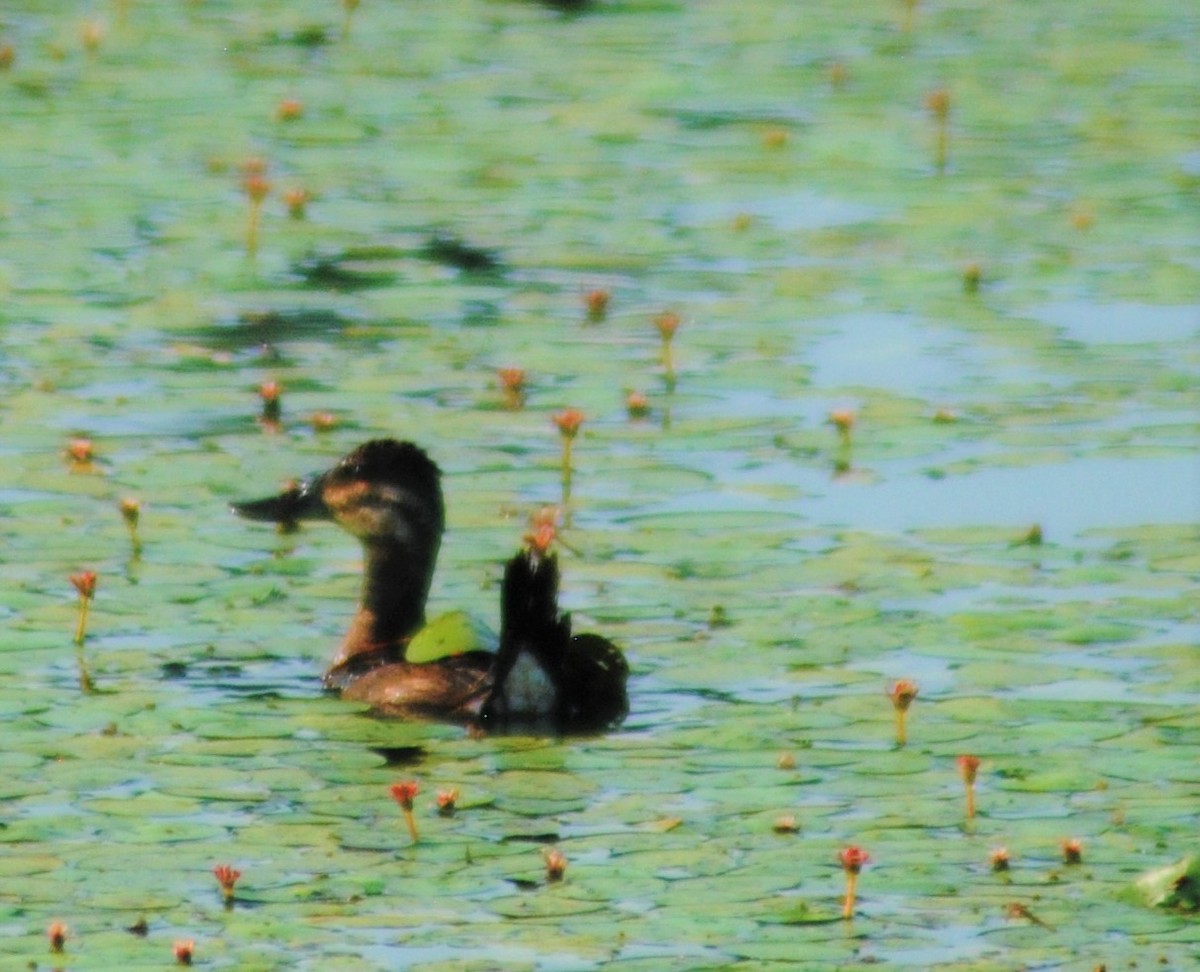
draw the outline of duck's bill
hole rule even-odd
[[[320,478],[303,482],[275,496],[262,499],[230,504],[233,512],[247,519],[290,525],[305,520],[328,520],[332,516],[321,495]]]

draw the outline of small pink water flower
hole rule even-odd
[[[661,337],[666,341],[672,340],[682,322],[679,314],[673,311],[665,311],[658,314],[653,318],[653,322]]]
[[[870,859],[869,854],[856,845],[850,845],[839,851],[838,858],[846,877],[846,889],[842,910],[843,918],[848,920],[852,917],[856,896],[856,890],[858,877],[862,869]]]
[[[654,325],[658,331],[662,342],[662,362],[668,388],[673,390],[676,379],[673,351],[673,340],[682,321],[678,313],[669,310],[657,314],[653,319]]]
[[[457,802],[459,797],[459,792],[456,787],[438,791],[436,802],[438,814],[443,817],[453,817],[456,811]]]
[[[964,754],[957,757],[957,764],[966,788],[966,816],[969,820],[975,816],[975,783],[979,766],[981,761],[977,756]]]
[[[559,430],[562,442],[561,472],[562,490],[562,498],[564,506],[569,500],[571,490],[572,468],[571,455],[572,445],[584,420],[583,412],[574,408],[569,408],[553,416],[553,421]]]
[[[906,718],[908,710],[919,694],[919,686],[914,682],[907,679],[900,679],[893,683],[887,694],[891,700],[895,711],[895,733],[897,746],[904,746],[907,740],[906,727]]]
[[[193,960],[195,949],[195,944],[193,940],[179,940],[174,943],[173,952],[176,963],[183,966],[192,966]]]
[[[127,497],[120,500],[119,510],[129,532],[132,550],[135,557],[140,555],[142,547],[138,531],[140,519],[141,505],[137,498]]]
[[[311,192],[302,187],[290,187],[283,194],[283,200],[288,212],[289,217],[294,220],[302,220],[306,216],[307,206],[312,198]]]
[[[856,413],[849,409],[835,409],[829,413],[828,422],[834,426],[838,435],[838,449],[834,456],[834,471],[835,477],[840,477],[850,472],[852,465],[852,433],[856,420]]]
[[[523,368],[515,367],[502,367],[497,369],[497,375],[500,382],[505,408],[515,411],[521,409],[525,402],[526,396],[527,374]]]
[[[286,122],[297,120],[303,116],[305,109],[303,102],[296,98],[284,98],[278,104],[276,110],[276,116],[278,120]]]
[[[773,832],[781,834],[788,834],[797,833],[800,828],[795,814],[784,814],[775,818],[772,825]]]
[[[829,413],[829,423],[833,425],[839,434],[844,440],[848,441],[856,421],[856,413],[849,409],[835,409]]]
[[[648,399],[645,393],[636,390],[632,390],[627,393],[626,400],[626,408],[628,416],[633,419],[645,418],[650,412],[650,408]]]
[[[78,471],[88,471],[92,469],[95,452],[94,445],[91,439],[83,437],[70,439],[64,452],[70,462],[73,470]]]
[[[540,557],[546,555],[557,538],[560,510],[558,506],[549,505],[542,507],[530,516],[530,530],[524,535],[524,541],[530,551]]]
[[[312,414],[310,418],[310,424],[316,433],[327,432],[333,429],[337,426],[338,422],[337,416],[333,413],[328,411],[319,411]]]
[[[264,381],[259,387],[258,393],[262,403],[262,408],[260,420],[266,429],[273,432],[279,430],[281,415],[281,397],[282,389],[279,383],[273,380]]]
[[[243,163],[241,185],[249,203],[249,209],[246,240],[246,249],[249,256],[253,257],[257,254],[259,224],[262,204],[271,191],[272,185],[266,175],[266,162],[259,158],[252,158]]]
[[[227,906],[231,906],[235,896],[235,887],[242,874],[230,865],[226,864],[219,864],[214,866],[212,872],[217,881],[222,893],[223,899]]]
[[[402,781],[394,784],[390,787],[390,794],[400,807],[412,840],[415,844],[418,840],[418,832],[414,814],[414,799],[419,791],[419,784],[415,781]]]
[[[586,292],[583,297],[588,319],[591,323],[598,323],[606,317],[611,298],[611,292],[602,288],[595,288]]]
[[[559,882],[564,878],[567,862],[565,855],[557,849],[548,849],[543,851],[546,869],[547,882]]]
[[[73,643],[81,649],[86,637],[86,631],[90,605],[95,595],[98,575],[93,571],[83,571],[69,576],[70,581],[78,593],[78,608],[77,621]],[[93,687],[84,659],[82,649],[79,654],[81,688],[86,692],[90,692]]]
[[[565,440],[574,440],[584,420],[584,414],[579,409],[569,408],[553,416],[553,421]]]
[[[93,571],[83,571],[79,573],[70,575],[69,579],[83,600],[90,600],[94,597],[97,583],[97,574]]]

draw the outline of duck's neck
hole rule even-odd
[[[373,653],[387,660],[402,660],[406,642],[424,625],[426,600],[436,559],[438,543],[434,542],[431,547],[422,545],[423,549],[392,543],[364,543],[364,574],[361,601],[349,628],[331,664],[331,670],[352,663],[356,656]]]

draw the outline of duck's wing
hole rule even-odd
[[[572,637],[562,657],[559,679],[560,689],[560,723],[571,730],[582,732],[602,730],[617,725],[628,713],[627,681],[629,669],[625,656],[614,643],[595,633],[584,633]]]
[[[381,665],[356,677],[342,688],[342,698],[368,703],[377,714],[389,717],[439,719],[466,722],[474,721],[491,689],[494,655],[482,652],[471,652],[424,664],[398,662]]]

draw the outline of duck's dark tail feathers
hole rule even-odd
[[[506,564],[501,600],[501,633],[491,693],[481,709],[482,723],[552,723],[559,731],[586,731],[603,729],[620,721],[627,712],[626,680],[629,668],[621,651],[608,640],[593,634],[572,636],[569,615],[560,614],[558,606],[559,571],[556,556],[522,551]]]
[[[527,551],[521,551],[506,564],[501,597],[501,640],[499,652],[502,661],[508,655],[513,662],[521,651],[532,651],[549,671],[553,669],[560,644],[570,637],[570,622],[568,617],[560,616],[558,607],[559,570],[556,557],[552,555],[535,556]]]

